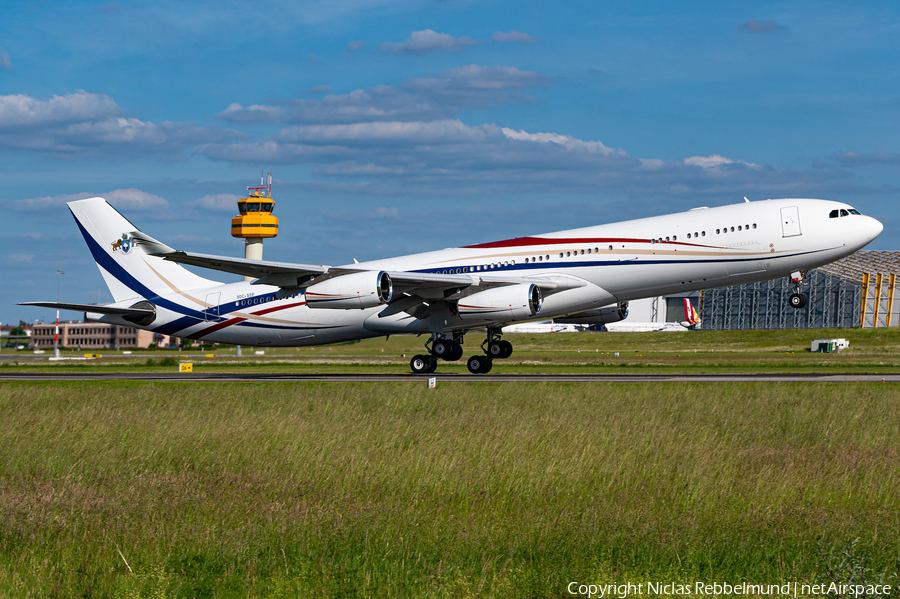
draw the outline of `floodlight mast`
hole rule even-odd
[[[56,319],[54,339],[54,357],[58,359],[60,355],[58,343],[59,331],[59,313],[60,309],[57,306],[56,313]],[[58,295],[57,304],[59,304],[61,295],[60,293],[61,289],[61,276],[66,273],[60,270],[57,270],[56,273],[58,276]]]

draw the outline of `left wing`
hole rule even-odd
[[[296,264],[212,255],[176,250],[141,232],[135,231],[130,234],[139,246],[149,255],[157,256],[169,261],[251,277],[258,279],[255,283],[294,288],[306,285],[316,277],[329,272],[330,267],[323,265]],[[343,270],[342,273],[355,271]]]

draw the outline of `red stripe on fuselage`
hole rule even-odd
[[[227,327],[247,320],[247,318],[240,317],[236,317],[226,321],[215,324],[204,330],[187,336],[188,338],[197,339]],[[305,305],[307,302],[296,302],[296,303],[268,308],[252,313],[253,316],[263,315],[293,307]]]
[[[491,249],[547,245],[580,244],[631,243],[641,243],[648,244],[652,243],[652,239],[620,238],[556,238],[522,237],[507,240],[464,246],[463,249]],[[714,247],[710,246],[672,241],[657,242],[658,243],[697,247]]]
[[[197,339],[232,325],[246,320],[245,318],[237,317],[216,324],[196,333],[186,336],[191,339]]]
[[[264,309],[257,312],[251,313],[255,316],[267,314],[277,311],[294,307],[299,306],[306,305],[306,302],[301,301],[295,303],[282,306],[277,306],[269,308]]]

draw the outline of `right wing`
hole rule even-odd
[[[522,284],[534,284],[541,288],[547,295],[568,289],[585,286],[584,280],[562,275],[552,275],[537,277],[506,276],[499,273],[436,274],[401,271],[386,271],[392,282],[395,296],[378,316],[383,317],[405,312],[418,318],[424,318],[443,302],[453,302],[469,295],[495,287]],[[328,266],[274,262],[203,254],[176,250],[138,231],[133,231],[131,235],[147,254],[161,257],[166,260],[255,278],[254,284],[266,284],[280,287],[287,290],[301,289],[343,275],[363,271],[350,268],[333,268]]]

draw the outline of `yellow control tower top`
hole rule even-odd
[[[261,176],[261,185],[257,187],[248,187],[248,197],[239,199],[237,203],[240,214],[232,218],[231,233],[234,238],[268,238],[278,236],[278,218],[272,215],[274,204],[271,196],[272,172],[270,171],[268,177],[268,185],[263,184],[265,179]]]

